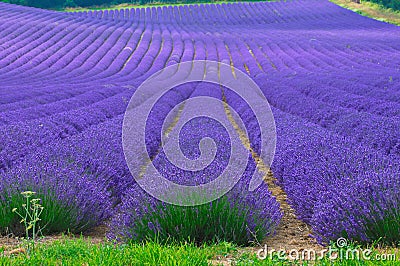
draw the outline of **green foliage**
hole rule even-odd
[[[73,207],[68,206],[61,201],[57,199],[57,196],[50,192],[44,193],[38,192],[35,196],[35,198],[40,198],[41,200],[40,204],[43,210],[40,216],[40,221],[37,220],[36,227],[41,233],[46,234],[69,231],[78,233],[86,230],[94,225],[97,221],[82,222],[82,219],[77,219],[78,211]],[[26,229],[20,218],[13,209],[17,208],[17,209],[26,204],[26,197],[19,192],[9,193],[4,190],[2,195],[0,195],[0,211],[0,234],[11,233],[18,236],[26,235]]]
[[[400,0],[365,0],[367,1],[379,4],[387,8],[391,8],[395,10],[400,10]]]
[[[149,207],[149,211],[145,214],[133,224],[130,233],[133,237],[133,241],[139,242],[148,240],[157,241],[161,243],[183,243],[187,242],[194,243],[198,245],[205,243],[209,244],[223,242],[231,242],[241,246],[259,242],[263,240],[268,233],[263,223],[264,221],[258,217],[257,213],[247,214],[250,210],[241,203],[231,204],[225,196],[219,199],[207,204],[191,207],[179,206],[161,203],[154,208]],[[253,224],[253,232],[250,231],[248,224],[249,222]],[[248,221],[250,216],[253,221]]]
[[[108,6],[125,3],[132,4],[142,5],[149,4],[156,4],[160,3],[165,4],[190,3],[194,3],[215,2],[215,0],[208,1],[206,0],[129,0],[68,0],[0,0],[0,2],[4,2],[9,3],[34,7],[45,8],[51,8],[74,7],[87,7],[104,6]],[[258,1],[256,0],[243,0],[246,1]]]
[[[89,265],[107,266],[122,265],[224,265],[231,261],[233,265],[252,265],[256,266],[261,265],[283,265],[287,266],[296,265],[324,265],[328,266],[339,265],[347,265],[351,266],[360,265],[366,266],[385,265],[398,265],[398,261],[388,260],[357,260],[353,259],[335,260],[331,260],[327,256],[321,260],[316,261],[294,261],[287,259],[283,260],[276,257],[272,258],[260,259],[256,257],[257,249],[240,249],[229,243],[222,243],[217,245],[197,247],[191,244],[173,245],[163,245],[153,242],[147,242],[143,244],[115,245],[110,243],[92,244],[89,241],[82,238],[76,239],[70,239],[64,238],[48,244],[38,244],[36,252],[29,255],[21,254],[13,256],[2,256],[0,247],[0,265],[68,265],[74,266]],[[382,252],[373,249],[373,254],[382,254]],[[389,253],[395,254],[400,258],[399,252],[389,251]]]
[[[73,0],[74,4],[81,7],[92,6],[94,6],[106,4],[111,4],[112,1],[108,0]]]
[[[390,245],[400,245],[400,215],[399,210],[394,210],[391,212],[387,212],[386,216],[376,221],[370,221],[367,225],[367,236],[371,239],[376,240],[382,243]]]
[[[66,1],[64,0],[4,0],[0,2],[5,2],[13,4],[23,5],[28,6],[42,8],[55,8],[62,7],[64,6]]]
[[[9,257],[0,256],[0,265],[99,265],[176,265],[186,265],[190,266],[203,265],[209,265],[208,260],[212,258],[214,254],[231,247],[229,244],[223,244],[218,246],[198,248],[189,244],[169,246],[163,246],[153,242],[149,242],[144,244],[122,245],[114,245],[107,243],[96,245],[82,239],[65,239],[45,245],[45,244],[38,245],[36,252],[28,256],[24,255]]]

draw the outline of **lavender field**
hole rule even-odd
[[[209,60],[225,63],[244,72],[257,83],[270,105],[275,119],[277,136],[275,157],[271,167],[274,178],[287,195],[287,200],[298,218],[311,227],[313,237],[323,245],[342,237],[366,244],[379,239],[390,244],[398,244],[400,233],[400,27],[357,15],[326,0],[294,0],[292,1],[190,5],[66,13],[0,3],[0,213],[4,218],[0,222],[0,232],[13,227],[11,210],[17,193],[27,190],[36,191],[42,197],[45,210],[62,210],[58,220],[49,214],[48,233],[70,230],[81,232],[105,223],[110,227],[109,238],[128,239],[139,237],[131,228],[140,223],[140,230],[163,231],[162,226],[151,221],[144,223],[142,218],[152,212],[160,212],[159,202],[140,188],[128,168],[121,143],[123,118],[130,99],[142,82],[161,69],[188,61]],[[199,140],[205,136],[213,138],[218,147],[215,161],[194,175],[165,162],[165,156],[159,148],[161,144],[161,122],[175,106],[186,99],[199,96],[208,96],[224,101],[236,110],[247,129],[252,149],[256,154],[260,148],[260,134],[249,107],[232,92],[211,84],[192,83],[179,86],[166,93],[156,105],[147,125],[146,145],[154,163],[168,180],[187,185],[203,184],[217,176],[226,166],[226,155],[232,143],[215,121],[203,119],[184,127],[181,149],[191,159],[199,157]],[[251,238],[253,232],[259,232],[261,239],[274,233],[283,215],[280,203],[265,182],[252,192],[247,189],[251,174],[259,167],[249,152],[246,169],[237,184],[226,196],[229,206],[245,206],[245,210],[238,209],[246,218],[247,238]],[[211,104],[203,108],[211,110],[216,107]]]

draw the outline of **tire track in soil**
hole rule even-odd
[[[308,225],[302,221],[298,219],[293,208],[287,203],[287,195],[283,189],[277,184],[277,181],[271,170],[263,161],[255,151],[250,147],[250,141],[234,119],[231,113],[223,88],[221,88],[223,97],[223,103],[225,111],[229,121],[230,121],[240,138],[242,143],[247,150],[249,150],[256,164],[257,169],[264,175],[264,180],[267,184],[270,192],[276,199],[280,205],[281,210],[283,213],[282,219],[276,230],[276,234],[272,236],[267,237],[263,244],[266,244],[270,249],[280,250],[282,249],[288,251],[295,249],[299,251],[306,249],[313,249],[318,252],[323,249],[323,246],[319,245],[314,238],[311,237],[312,232]]]

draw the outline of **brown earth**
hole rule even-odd
[[[259,243],[263,248],[265,244],[270,249],[290,251],[292,248],[300,251],[304,249],[312,249],[318,252],[322,250],[324,247],[318,244],[310,235],[312,232],[308,225],[297,218],[294,209],[287,203],[287,195],[283,189],[279,186],[270,169],[265,164],[258,155],[250,146],[250,141],[234,119],[225,98],[223,93],[223,99],[225,111],[229,120],[234,127],[240,138],[243,144],[251,153],[253,158],[257,164],[258,170],[264,174],[264,181],[267,183],[269,190],[276,199],[280,206],[283,216],[281,221],[276,231],[276,234],[266,239],[264,243]]]
[[[57,240],[61,240],[65,238],[78,238],[82,236],[84,239],[94,244],[102,243],[106,241],[106,235],[108,227],[104,225],[101,225],[81,235],[71,234],[72,233],[66,234],[56,234],[44,236],[38,238],[37,243],[50,243]],[[24,244],[23,238],[16,237],[11,234],[4,236],[0,236],[0,252],[3,250],[9,253],[10,252],[19,250]]]

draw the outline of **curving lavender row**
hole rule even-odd
[[[229,172],[233,172],[237,169],[228,170],[228,176],[232,181],[239,180],[225,196],[233,209],[237,206],[245,206],[246,234],[248,239],[254,240],[254,235],[258,233],[260,225],[266,231],[264,237],[272,234],[277,227],[282,216],[279,204],[268,189],[265,182],[254,191],[248,191],[248,186],[253,173],[257,171],[255,162],[248,151],[246,158],[229,158],[231,146],[242,146],[242,142],[231,144],[239,139],[231,139],[224,125],[229,122],[226,116],[222,102],[222,91],[219,85],[204,83],[190,83],[185,85],[180,89],[184,91],[188,88],[194,88],[188,102],[184,103],[179,121],[189,121],[183,122],[183,127],[179,134],[179,146],[186,158],[177,159],[178,164],[175,165],[169,161],[164,150],[157,150],[149,153],[154,156],[153,164],[164,178],[177,184],[190,186],[203,185],[214,181],[213,186],[205,189],[211,195],[220,188],[227,186],[216,179],[228,166],[228,161],[231,159],[242,164],[245,169],[239,178],[229,176]],[[149,210],[164,212],[168,213],[168,209],[157,199],[145,194],[142,188],[135,184],[126,192],[118,209],[118,214],[112,219],[109,237],[124,240],[138,237],[142,234],[137,231],[142,222],[149,214]],[[178,167],[186,163],[185,167],[192,168],[194,163],[189,160],[194,160],[213,152],[207,149],[200,152],[199,143],[204,137],[212,138],[216,145],[216,155],[213,161],[201,170],[196,171],[182,169]],[[170,107],[160,106],[151,116],[147,123],[146,133],[152,137],[152,132],[162,132],[161,128],[154,131],[159,125],[154,126],[153,122],[166,116],[162,112]],[[143,184],[141,179],[147,179],[146,184],[152,186],[152,193],[157,192],[161,194],[173,189],[166,182],[160,183],[155,181],[152,176],[143,176],[138,183]],[[149,226],[148,230],[152,230],[156,227],[160,235],[169,234],[168,229],[155,222],[153,226]],[[192,102],[189,100],[204,96],[218,99],[219,103],[203,101]],[[198,108],[213,114],[212,118],[204,116],[197,117],[192,119],[191,115],[198,113]],[[147,137],[148,147],[158,147],[161,140],[157,138],[151,139]],[[179,190],[174,190],[174,195],[179,199]],[[170,138],[166,138],[167,144],[174,140]],[[183,202],[190,202],[192,199],[184,199]],[[217,205],[220,199],[212,202]],[[212,206],[212,204],[206,204],[202,206]],[[220,217],[224,220],[229,217]],[[138,169],[142,164],[137,164]],[[193,193],[192,198],[197,196]],[[160,210],[160,206],[165,207]],[[172,158],[180,158],[176,156]]]
[[[29,187],[47,189],[69,204],[81,205],[80,219],[94,221],[91,226],[112,218],[114,224],[131,224],[138,220],[128,212],[143,200],[154,202],[140,190],[126,164],[121,143],[123,115],[131,97],[142,82],[161,69],[181,62],[204,59],[223,62],[239,69],[255,80],[272,106],[278,132],[277,152],[272,169],[298,216],[312,226],[316,238],[323,244],[342,236],[367,243],[377,239],[376,228],[399,214],[400,129],[400,28],[360,16],[324,0],[295,0],[291,1],[169,6],[135,9],[62,13],[0,3],[0,159],[1,191],[23,190]],[[210,86],[178,86],[158,102],[146,128],[146,144],[154,163],[167,178],[178,183],[197,184],[213,180],[224,167],[230,142],[212,121],[201,120],[185,127],[181,148],[190,159],[198,156],[199,137],[210,136],[219,144],[218,159],[195,178],[168,164],[160,148],[162,136],[160,122],[179,102],[201,95],[222,99],[223,94],[228,104],[237,111],[248,130],[253,150],[260,151],[259,127],[247,105],[231,92]],[[251,157],[241,180],[229,194],[230,200],[240,199],[265,218],[265,226],[273,231],[282,216],[278,205],[265,184],[252,192],[247,191],[249,178],[256,167]],[[113,235],[126,233],[124,228],[113,226],[121,230]]]

